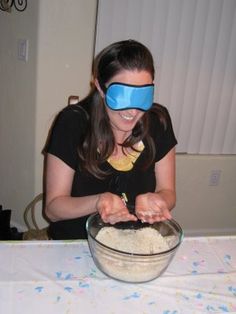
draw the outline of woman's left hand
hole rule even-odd
[[[168,205],[161,193],[156,192],[152,193],[141,194],[136,197],[135,206],[135,211],[138,218],[143,222],[147,222],[151,224],[157,221],[163,221],[172,218]]]

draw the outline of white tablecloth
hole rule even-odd
[[[57,313],[72,314],[77,313],[90,314],[145,314],[220,313],[236,313],[236,236],[229,237],[185,238],[166,272],[160,277],[148,283],[138,284],[123,283],[109,278],[98,270],[93,261],[86,241],[74,241],[66,242],[62,241],[22,242],[0,242],[0,314],[26,314],[47,313],[52,314]]]

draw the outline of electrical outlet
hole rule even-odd
[[[222,170],[212,170],[210,175],[209,182],[209,186],[218,186],[220,181],[221,171]]]

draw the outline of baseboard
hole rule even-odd
[[[184,229],[184,232],[185,236],[217,236],[232,235],[236,235],[236,228],[224,228],[222,229],[199,229],[195,230],[191,229]]]
[[[199,229],[195,230],[191,229],[184,229],[184,235],[188,237],[203,236],[217,236],[232,235],[236,235],[236,228],[230,228],[226,229]],[[22,225],[14,221],[12,221],[11,224],[12,227],[16,227],[17,228],[19,232],[23,232],[27,231],[27,227],[24,225]]]

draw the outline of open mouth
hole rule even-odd
[[[123,119],[127,121],[131,121],[135,119],[135,116],[130,115],[122,113],[122,114],[119,115],[123,118]]]

